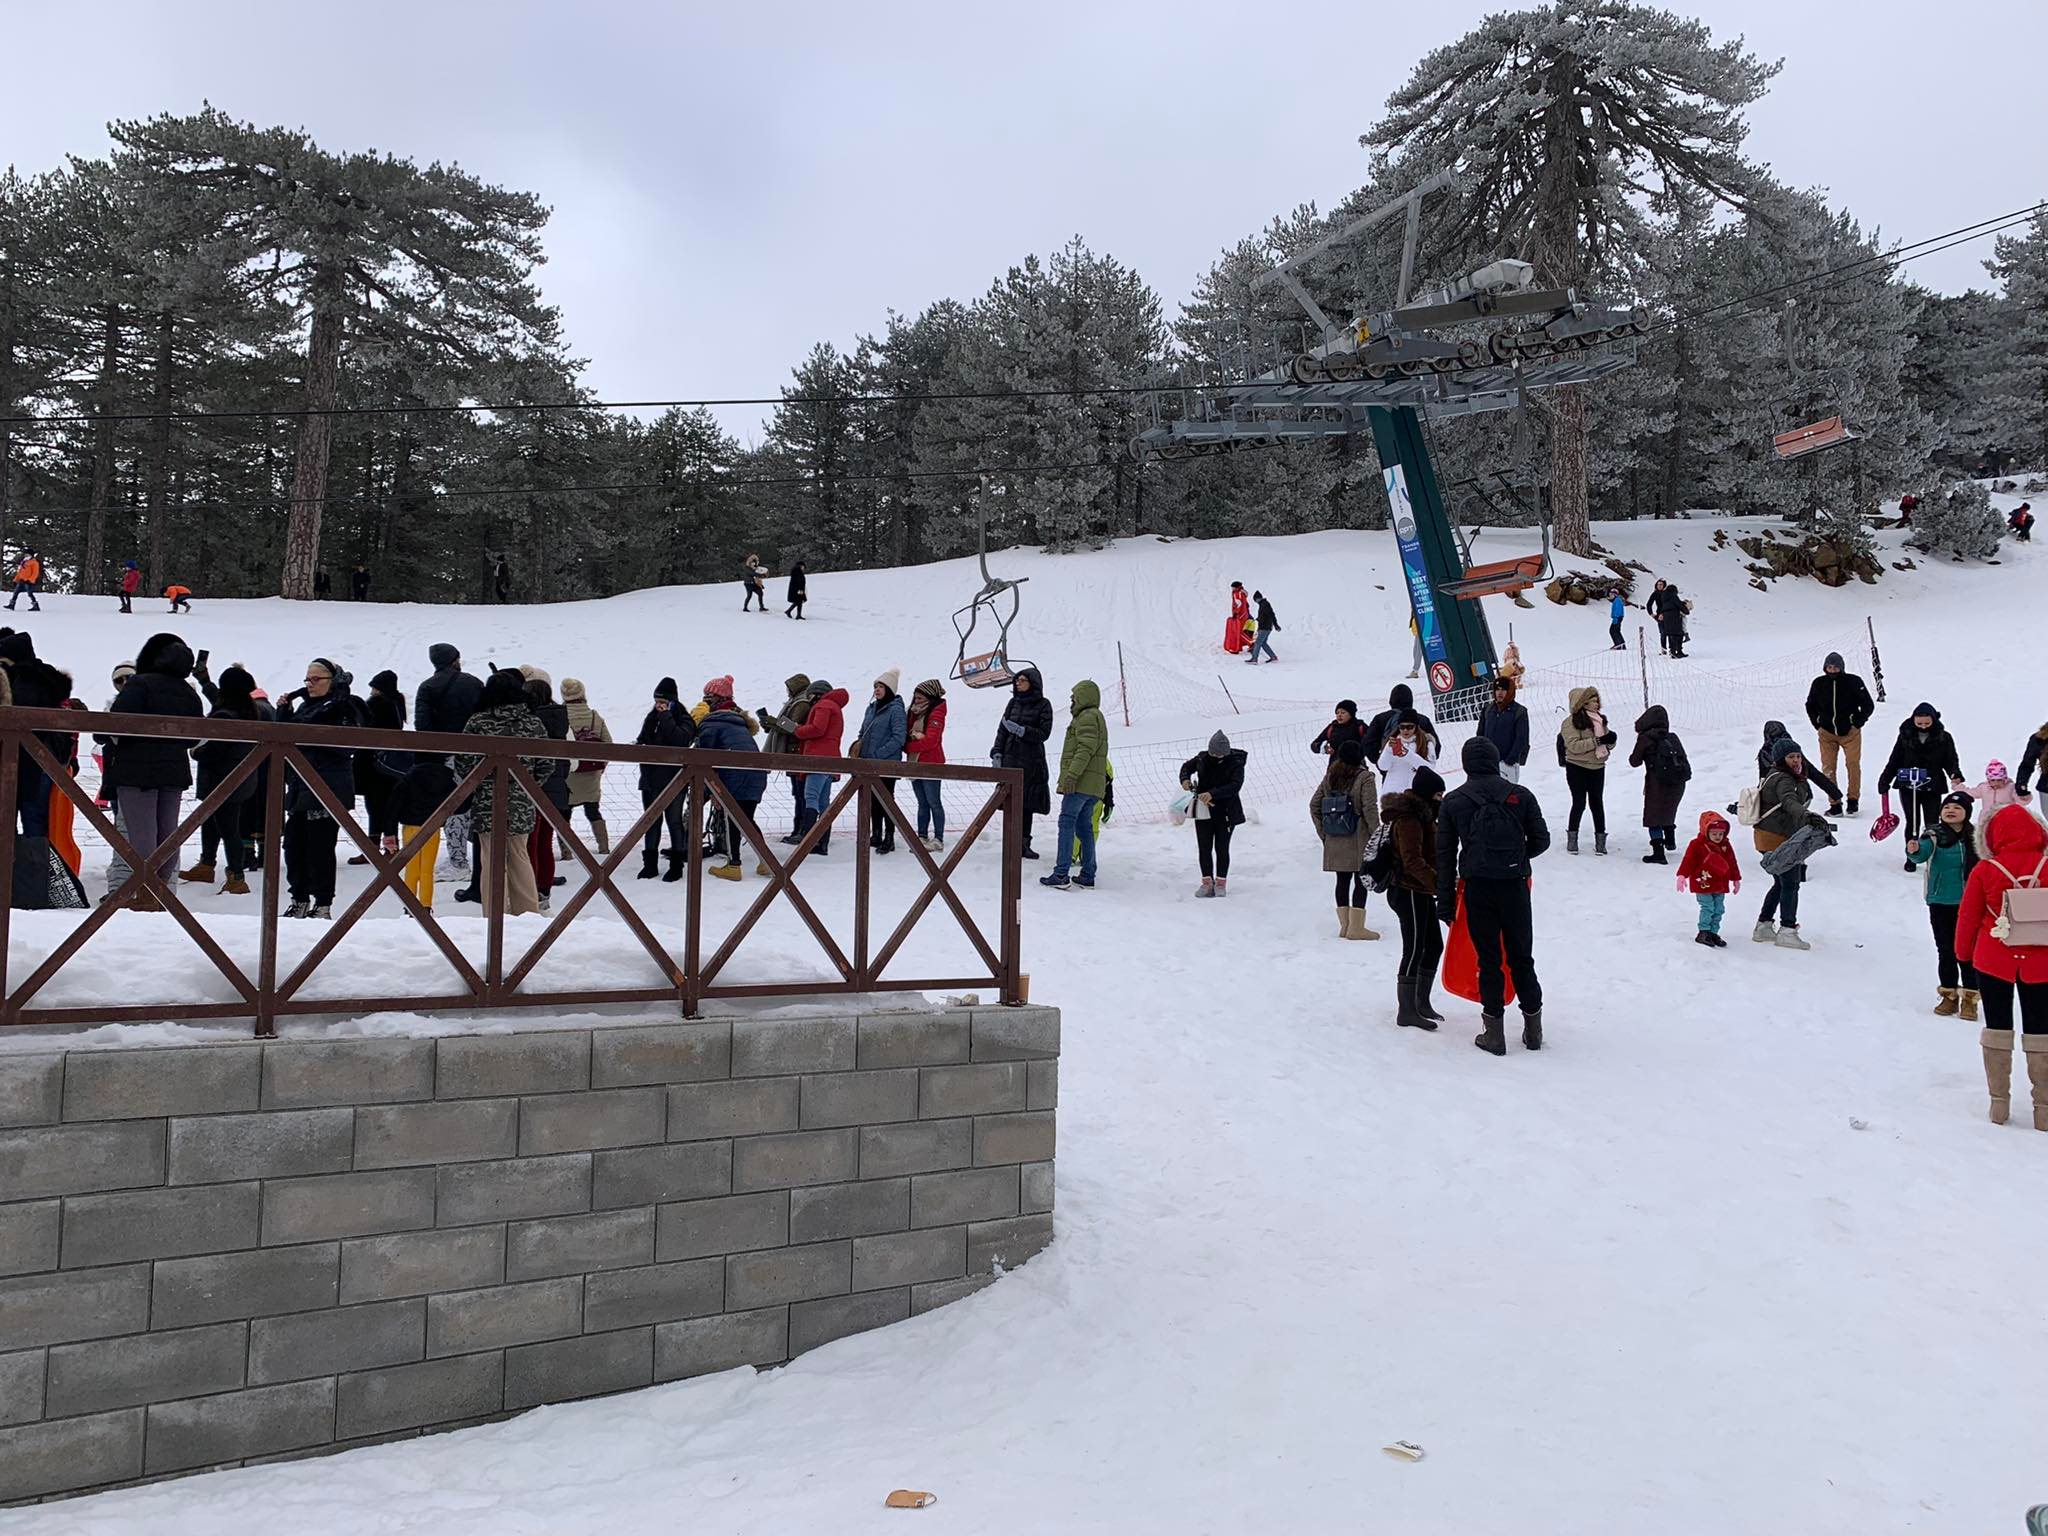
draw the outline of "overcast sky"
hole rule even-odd
[[[939,297],[973,298],[1010,264],[1076,234],[1136,267],[1172,309],[1221,249],[1302,201],[1328,208],[1360,184],[1366,159],[1356,141],[1423,52],[1453,39],[1498,2],[1296,8],[1194,3],[616,5],[363,0],[320,8],[213,0],[73,7],[14,0],[0,10],[8,67],[0,98],[0,154],[26,172],[106,150],[105,122],[214,104],[242,120],[306,128],[321,145],[454,161],[489,180],[536,193],[553,208],[541,283],[605,399],[772,395],[814,340],[849,341]],[[2041,100],[2026,64],[2048,54],[2048,5],[2036,0],[1703,1],[1686,9],[1785,69],[1752,116],[1751,152],[1793,185],[1819,186],[1888,238],[1915,240],[2048,197]],[[1952,292],[1983,283],[1986,241],[1912,264],[1915,279]],[[751,436],[761,412],[732,411],[727,424]]]

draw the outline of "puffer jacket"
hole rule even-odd
[[[635,745],[687,748],[694,745],[699,729],[687,711],[674,702],[666,711],[650,708],[636,737]],[[638,786],[643,796],[657,793],[671,782],[680,771],[679,767],[661,763],[643,763],[639,766]]]
[[[1436,856],[1437,808],[1410,790],[1383,796],[1380,808],[1382,824],[1389,828],[1396,855],[1394,882],[1400,888],[1434,897],[1437,890]]]
[[[187,680],[193,669],[193,654],[178,637],[162,633],[147,642],[137,657],[137,674],[121,689],[114,702],[112,712],[165,717],[201,718],[206,711],[198,693]],[[187,789],[194,782],[189,752],[194,742],[172,737],[120,737],[105,771],[108,788]]]
[[[1106,791],[1108,756],[1108,726],[1100,708],[1100,689],[1093,681],[1084,679],[1075,684],[1072,691],[1072,716],[1063,745],[1060,772],[1061,793],[1075,793],[1101,798]]]
[[[710,711],[699,727],[696,746],[702,750],[732,753],[761,751],[750,730],[748,718],[736,708]],[[714,770],[728,792],[741,803],[758,803],[765,794],[768,778],[766,770],[720,767]]]
[[[865,711],[858,735],[858,756],[870,762],[893,762],[902,760],[907,736],[907,711],[902,696],[892,692],[885,699],[870,702]]]
[[[1910,715],[1902,722],[1890,755],[1877,781],[1880,794],[1890,789],[1904,775],[1917,771],[1925,775],[1924,789],[1938,793],[1963,780],[1955,740],[1943,725],[1940,713],[1931,706],[1923,706],[1934,724],[1923,736],[1914,725],[1914,716]]]
[[[2048,946],[2010,946],[1991,932],[2003,906],[2004,894],[2017,880],[2038,874],[2048,883],[2048,869],[2042,866],[2048,855],[2048,829],[2025,807],[2011,806],[1998,811],[1978,832],[1980,860],[1969,875],[1958,911],[1955,944],[1956,954],[1983,974],[2008,982],[2048,983]]]
[[[1025,668],[1017,675],[1029,680],[1029,691],[1023,694],[1011,693],[990,752],[994,766],[1023,770],[1026,813],[1049,814],[1051,807],[1048,763],[1045,747],[1056,721],[1051,703],[1044,695],[1043,679],[1037,668]]]
[[[473,712],[464,728],[464,734],[547,739],[548,731],[530,702],[519,702]],[[524,785],[514,779],[510,781],[506,825],[507,834],[522,836],[531,833],[538,817],[534,802]],[[474,790],[470,807],[473,828],[480,837],[494,828],[497,812],[494,777],[487,775]],[[557,758],[521,758],[520,762],[544,791],[561,764]],[[460,754],[456,760],[457,777],[466,776],[481,760],[477,755]]]
[[[1323,851],[1322,868],[1325,873],[1357,873],[1362,863],[1366,843],[1380,823],[1378,783],[1370,767],[1361,763],[1348,785],[1336,783],[1336,776],[1345,765],[1333,758],[1308,803],[1311,824],[1322,842]],[[1347,791],[1357,814],[1357,829],[1349,834],[1331,834],[1323,829],[1322,802],[1331,795]]]
[[[1205,750],[1181,765],[1177,779],[1184,785],[1191,785],[1197,795],[1208,794],[1211,813],[1227,825],[1236,826],[1246,821],[1241,797],[1248,754],[1244,749],[1232,748],[1220,758]]]
[[[810,693],[811,680],[806,674],[796,673],[785,680],[786,698],[779,712],[760,710],[757,716],[767,735],[763,750],[771,754],[794,754],[800,750],[790,727],[802,724],[816,695]]]
[[[943,747],[944,733],[948,710],[946,700],[940,698],[933,701],[930,708],[922,712],[913,710],[909,718],[909,731],[904,750],[907,759],[928,765],[943,765],[946,761]]]
[[[812,701],[805,720],[793,730],[801,755],[834,758],[842,756],[842,740],[844,725],[844,712],[851,700],[847,689],[834,688]]]
[[[349,692],[345,674],[336,673],[325,697],[315,700],[296,692],[279,703],[278,720],[312,726],[344,728],[362,726],[364,716],[361,702]],[[355,803],[355,752],[324,746],[302,748],[306,761],[345,808]],[[290,770],[287,781],[288,804],[294,810],[325,816],[325,808],[305,786],[297,770]]]
[[[1568,697],[1569,712],[1556,737],[1559,766],[1573,766],[1588,770],[1603,770],[1611,750],[1618,741],[1618,733],[1612,729],[1602,712],[1601,698],[1597,688],[1588,686],[1573,689]]]

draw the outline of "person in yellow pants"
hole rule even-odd
[[[432,910],[435,882],[435,866],[441,842],[441,833],[437,830],[424,842],[405,866],[404,879],[407,887],[425,908]],[[409,846],[418,831],[415,826],[401,826],[400,847]]]

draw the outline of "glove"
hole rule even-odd
[[[1456,916],[1456,899],[1452,898],[1439,898],[1437,905],[1437,916],[1442,923],[1451,924],[1455,922]]]
[[[990,756],[991,765],[998,768],[1003,766],[1003,760],[1001,754],[993,752]]]
[[[1024,728],[1018,723],[1005,718],[1001,723],[1002,729],[1013,736],[1021,737],[1024,733]]]

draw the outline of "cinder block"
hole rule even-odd
[[[958,1226],[854,1238],[852,1288],[857,1293],[961,1277],[965,1273],[966,1227]]]
[[[354,1167],[359,1170],[503,1159],[517,1156],[519,1101],[515,1098],[410,1103],[362,1109],[355,1114]]]
[[[235,1322],[185,1329],[176,1329],[60,1346],[50,1350],[46,1413],[54,1418],[241,1388],[248,1349],[246,1323]]]
[[[1018,1169],[1013,1165],[921,1175],[913,1181],[909,1224],[914,1228],[937,1227],[1016,1216],[1019,1208]]]
[[[0,1352],[139,1332],[150,1326],[150,1265],[132,1264],[112,1268],[48,1272],[0,1281]]]
[[[250,1324],[248,1351],[249,1382],[256,1385],[327,1376],[413,1362],[424,1358],[425,1301],[415,1298],[263,1319]]]
[[[504,1407],[510,1411],[651,1385],[653,1364],[652,1327],[641,1327],[507,1349],[505,1356]]]
[[[858,1023],[857,1067],[861,1070],[914,1067],[966,1063],[970,1057],[970,1018],[965,1012],[921,1013],[903,1012],[860,1016]]]
[[[1027,1006],[1016,1008],[983,1008],[972,1011],[972,1060],[976,1062],[1056,1058],[1060,1053],[1060,1012],[1054,1007]]]
[[[354,1240],[341,1244],[339,1300],[345,1304],[476,1288],[501,1283],[505,1277],[505,1229],[499,1225],[409,1233]]]
[[[169,1123],[169,1182],[175,1185],[305,1176],[349,1171],[355,1114],[349,1107],[311,1110],[178,1118]]]
[[[857,1058],[857,1019],[849,1018],[775,1018],[735,1020],[732,1027],[732,1076],[738,1078],[855,1070]]]
[[[576,1213],[590,1209],[591,1157],[587,1152],[560,1156],[443,1167],[438,1170],[439,1191],[438,1222],[445,1227]]]
[[[262,1046],[262,1103],[265,1108],[298,1108],[395,1103],[431,1099],[434,1094],[435,1041],[431,1039],[366,1039],[331,1041],[276,1041]]]
[[[656,1259],[664,1262],[776,1247],[788,1242],[788,1192],[776,1191],[758,1194],[718,1198],[663,1205],[658,1209]]]
[[[1031,1214],[1049,1212],[1054,1209],[1055,1187],[1055,1162],[1048,1161],[1021,1165],[1020,1170],[1019,1214]]]
[[[437,1040],[435,1095],[440,1099],[515,1096],[580,1090],[589,1087],[591,1048],[589,1031],[562,1031],[480,1036],[449,1036]]]
[[[257,1241],[260,1185],[250,1182],[79,1196],[64,1201],[62,1252],[65,1268],[77,1268],[255,1247]]]
[[[911,1286],[911,1314],[915,1316],[966,1297],[994,1283],[996,1278],[991,1272],[949,1280],[932,1282]]]
[[[968,1229],[967,1269],[970,1274],[988,1273],[998,1265],[1006,1269],[1017,1267],[1048,1245],[1053,1237],[1053,1219],[1048,1213],[973,1224]]]
[[[973,1165],[972,1120],[962,1119],[862,1127],[859,1134],[859,1174],[862,1179],[917,1174]]]
[[[592,1206],[599,1210],[712,1197],[730,1192],[732,1156],[730,1140],[671,1143],[667,1145],[598,1152],[593,1155]]]
[[[406,1168],[265,1182],[263,1189],[262,1238],[266,1246],[363,1236],[433,1227],[436,1207],[436,1171],[431,1168]]]
[[[789,1340],[791,1358],[841,1338],[904,1320],[909,1314],[908,1287],[792,1304],[790,1309]]]
[[[158,1403],[148,1409],[145,1471],[153,1475],[328,1443],[334,1438],[335,1384],[331,1378],[264,1387],[185,1401]]]
[[[912,1068],[804,1076],[801,1080],[801,1125],[806,1129],[916,1120],[918,1108],[918,1072]]]
[[[675,1141],[721,1138],[795,1130],[799,1124],[799,1079],[794,1076],[676,1086],[669,1089],[668,1138]]]
[[[857,1172],[857,1132],[850,1128],[739,1138],[734,1141],[733,1187],[737,1193],[852,1180]]]
[[[519,1155],[530,1156],[661,1143],[665,1137],[666,1091],[659,1087],[632,1087],[525,1098],[520,1102]]]
[[[10,1055],[0,1056],[0,1127],[12,1128],[56,1123],[60,1117],[64,1057],[60,1054]]]
[[[1028,1063],[1028,1080],[1026,1108],[1032,1110],[1049,1110],[1057,1108],[1059,1063],[1057,1059],[1047,1060],[1034,1060]]]
[[[427,1300],[427,1353],[430,1358],[495,1349],[581,1333],[583,1280],[578,1276],[432,1296]]]
[[[584,1327],[593,1333],[718,1313],[723,1308],[724,1260],[715,1257],[686,1262],[660,1264],[587,1276],[585,1287]]]
[[[1023,1111],[1027,1103],[1027,1062],[988,1062],[964,1066],[926,1068],[921,1073],[920,1113],[926,1120]]]
[[[137,1407],[110,1413],[30,1424],[0,1432],[0,1504],[139,1478],[143,1471],[144,1411]]]
[[[974,1148],[976,1166],[1051,1160],[1055,1154],[1056,1132],[1054,1111],[1034,1111],[1025,1113],[979,1117],[975,1119]]]
[[[156,1262],[147,1325],[160,1329],[318,1309],[335,1306],[340,1245],[332,1242]]]
[[[655,1212],[650,1206],[592,1214],[567,1216],[510,1224],[507,1235],[507,1281],[517,1281],[650,1264],[654,1256]]]
[[[261,1053],[253,1044],[226,1043],[207,1046],[73,1051],[66,1058],[63,1107],[66,1121],[96,1121],[239,1112],[258,1108]]]
[[[165,1182],[164,1121],[154,1120],[120,1124],[72,1125],[0,1132],[0,1202],[92,1192],[154,1186]]]
[[[728,1020],[673,1025],[617,1027],[594,1031],[591,1064],[591,1087],[596,1088],[681,1083],[723,1079],[730,1075],[731,1026]]]
[[[342,1376],[337,1381],[336,1439],[350,1440],[487,1416],[503,1411],[503,1354],[494,1352],[393,1367]]]
[[[655,1381],[663,1382],[734,1369],[745,1365],[776,1365],[788,1358],[788,1306],[774,1307],[659,1325],[655,1330]]]
[[[726,1306],[741,1310],[847,1293],[850,1285],[851,1243],[843,1240],[729,1256],[727,1260]]]
[[[0,1205],[0,1277],[55,1268],[58,1262],[61,1203],[55,1200]]]
[[[790,1240],[796,1244],[902,1230],[908,1225],[911,1181],[907,1177],[811,1187],[790,1192]]]
[[[44,1410],[44,1386],[46,1371],[46,1352],[40,1349],[0,1355],[0,1427],[32,1421],[42,1417]]]

